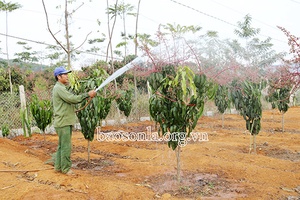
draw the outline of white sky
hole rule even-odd
[[[252,27],[261,28],[260,39],[266,39],[268,35],[272,38],[272,42],[276,51],[290,51],[287,42],[287,37],[276,26],[280,26],[284,27],[294,35],[300,36],[300,28],[299,24],[300,14],[300,0],[172,0],[141,0],[139,23],[139,33],[146,33],[154,35],[158,28],[159,24],[165,24],[167,23],[185,25],[194,25],[201,26],[203,35],[207,30],[218,31],[220,38],[236,38],[233,32],[238,21],[243,21],[244,16],[249,13],[252,18]],[[56,44],[47,29],[45,16],[42,4],[42,0],[12,0],[11,2],[21,4],[23,7],[8,14],[8,34],[14,36],[45,43]],[[74,15],[71,26],[72,42],[77,46],[81,44],[85,38],[86,34],[92,31],[90,39],[101,37],[98,33],[103,33],[107,34],[107,17],[105,14],[106,4],[106,0],[93,0],[93,2],[85,1],[84,5],[77,10]],[[52,30],[53,32],[62,31],[57,36],[63,37],[63,26],[58,24],[58,20],[63,18],[63,11],[55,8],[65,1],[53,0],[44,0],[47,7]],[[9,50],[9,57],[13,58],[16,52],[23,51],[15,45],[17,41],[23,41],[19,39],[8,38]],[[133,34],[135,27],[135,18],[127,15],[126,22],[127,33]],[[0,35],[1,58],[7,58],[4,54],[7,51],[5,46],[6,42],[5,36]],[[5,12],[0,12],[0,34],[5,34]],[[119,36],[122,29],[122,22],[119,17],[114,36],[115,42]],[[33,43],[27,42],[35,51],[43,51],[46,46]],[[138,0],[123,0],[133,5],[137,8]],[[97,26],[96,19],[101,20],[101,27]],[[76,5],[81,4],[82,0],[77,0]],[[109,0],[111,4],[116,1]]]

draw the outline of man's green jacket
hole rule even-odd
[[[75,95],[68,91],[65,85],[59,82],[56,82],[52,92],[52,100],[54,112],[54,127],[62,127],[75,124],[77,118],[75,112],[75,104],[77,104],[81,102],[90,95],[87,94],[89,93],[85,93],[81,95]]]

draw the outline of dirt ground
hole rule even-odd
[[[249,153],[250,136],[245,130],[245,123],[240,115],[232,114],[226,114],[224,118],[224,128],[222,128],[222,119],[220,114],[212,117],[201,117],[194,132],[202,137],[206,134],[208,141],[200,141],[194,138],[189,140],[185,146],[181,148],[181,182],[177,181],[176,174],[177,170],[175,152],[168,147],[165,141],[98,141],[96,136],[91,145],[91,159],[89,165],[87,161],[87,142],[80,132],[73,131],[72,142],[73,146],[72,153],[73,170],[77,175],[69,176],[55,172],[52,165],[44,163],[51,158],[51,154],[55,152],[58,138],[56,134],[46,134],[46,142],[43,135],[35,134],[30,138],[19,136],[12,139],[0,138],[0,199],[20,199],[24,200],[45,199],[56,199],[68,200],[85,199],[89,200],[108,199],[202,199],[277,199],[300,200],[300,107],[293,107],[288,110],[284,117],[285,121],[284,134],[281,130],[281,114],[276,111],[263,111],[262,130],[256,138],[257,146],[257,154]],[[125,135],[141,132],[155,134],[155,124],[149,120],[144,122],[125,124],[121,126],[106,126],[97,134],[103,136],[116,131]]]

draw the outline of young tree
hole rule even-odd
[[[117,48],[123,46],[124,46],[124,54],[125,64],[126,62],[127,52],[127,48],[128,42],[127,41],[128,39],[126,27],[126,15],[136,16],[136,13],[132,13],[132,12],[134,8],[135,7],[130,4],[125,4],[124,1],[120,4],[119,4],[117,13],[121,18],[123,21],[123,32],[121,34],[123,40],[124,41],[118,44],[117,43]]]
[[[88,142],[88,163],[90,163],[90,142],[94,140],[95,131],[97,126],[101,125],[101,120],[105,119],[107,116],[111,106],[111,102],[114,100],[114,96],[107,94],[102,93],[104,92],[99,91],[101,95],[98,95],[92,99],[86,100],[79,104],[80,108],[76,112],[79,122],[81,126],[81,130],[84,137]],[[104,81],[107,76],[106,70],[102,69],[96,69],[84,80],[82,80],[79,88],[78,93],[82,93],[86,91],[90,90],[98,86]]]
[[[26,65],[30,63],[38,62],[39,61],[37,55],[36,57],[37,53],[36,51],[31,51],[32,49],[32,47],[28,46],[26,42],[17,42],[18,45],[22,45],[24,51],[19,53],[15,53],[15,56],[17,56],[17,58],[13,59],[13,62],[22,63]]]
[[[32,114],[32,115],[36,122],[38,127],[42,132],[44,135],[44,141],[46,141],[46,137],[45,130],[47,126],[51,124],[53,115],[53,111],[51,101],[49,100],[42,100],[38,99],[37,95],[33,95],[31,101],[30,106],[30,110]]]
[[[6,47],[7,63],[9,76],[10,90],[11,94],[13,91],[12,81],[11,74],[11,70],[9,58],[8,43],[8,12],[11,12],[17,9],[21,8],[21,5],[17,3],[13,3],[9,2],[7,3],[4,1],[0,1],[0,11],[4,11],[6,14]]]
[[[138,24],[139,16],[140,6],[141,0],[139,0],[138,3],[136,17],[135,33],[134,38],[135,50],[134,55],[137,56],[138,44]]]
[[[223,85],[219,85],[217,90],[216,93],[214,100],[216,107],[217,105],[218,110],[222,115],[222,128],[224,128],[224,114],[230,103],[229,100],[230,99],[229,94],[229,88],[227,86]]]
[[[284,83],[280,81],[281,79],[277,80],[277,82],[274,78],[269,84],[269,86],[268,95],[266,96],[267,102],[268,100],[271,104],[273,109],[277,107],[279,111],[282,115],[282,132],[284,132],[284,114],[288,111],[289,107],[290,99],[290,93],[292,89],[293,85],[292,82],[288,83],[286,82]]]
[[[244,70],[247,77],[251,76],[252,79],[256,78],[255,82],[256,81],[260,81],[261,77],[265,77],[268,73],[269,68],[268,67],[283,57],[284,53],[278,53],[272,49],[273,44],[271,42],[271,38],[269,37],[263,41],[256,36],[260,33],[260,29],[251,26],[252,18],[249,14],[244,17],[244,21],[238,21],[238,29],[235,29],[234,33],[241,38],[245,40],[245,47],[242,45],[238,45],[237,57],[238,55],[237,61],[239,61],[247,70]],[[236,48],[237,42],[235,46]]]
[[[287,30],[283,27],[278,26],[279,29],[287,36],[288,40],[288,44],[290,47],[290,52],[291,58],[287,59],[283,59],[284,63],[280,66],[274,72],[270,74],[270,85],[269,96],[267,96],[267,100],[272,103],[273,108],[277,107],[282,114],[282,131],[284,131],[284,113],[288,110],[290,97],[299,89],[300,85],[300,64],[299,66],[300,60],[300,38],[292,34]]]
[[[108,29],[109,39],[107,47],[106,56],[106,62],[108,62],[109,52],[110,49],[111,58],[111,62],[113,65],[113,56],[112,39],[114,30],[117,18],[117,12],[118,4],[118,0],[116,0],[115,4],[112,6],[109,5],[109,1],[107,0],[107,10],[106,12],[108,20]],[[110,20],[113,19],[113,24],[111,28],[110,26]]]
[[[141,0],[139,0],[138,3],[136,16],[136,20],[135,31],[134,37],[133,39],[135,47],[134,49],[135,49],[134,53],[135,57],[137,57],[138,43],[138,22],[139,18],[140,6]],[[134,84],[135,100],[137,103],[137,97],[138,93],[137,86],[137,80],[136,73],[134,70]]]
[[[116,2],[116,3],[111,6],[110,7],[107,1],[107,10],[108,20],[114,19],[113,20],[113,24],[112,28],[110,28],[110,24],[108,22],[109,41],[107,49],[107,61],[108,59],[108,50],[110,47],[111,53],[113,52],[112,47],[112,41],[113,33],[117,19],[118,15],[123,21],[123,32],[121,32],[121,36],[123,40],[123,41],[116,45],[117,48],[124,46],[124,55],[125,61],[126,63],[127,51],[127,46],[128,42],[127,41],[129,36],[127,35],[126,22],[126,16],[136,16],[137,14],[132,12],[134,8],[134,6],[130,4],[126,4],[123,0],[121,3],[118,3],[118,0]],[[121,53],[120,52],[116,53],[121,55]],[[136,27],[137,25],[137,20],[136,22]],[[137,32],[137,27],[136,30]]]
[[[186,138],[190,136],[190,134],[197,124],[198,120],[202,114],[204,109],[204,104],[206,100],[213,98],[216,87],[206,79],[206,75],[195,75],[193,71],[188,67],[180,67],[177,69],[173,66],[165,66],[161,72],[152,73],[149,78],[150,87],[151,87],[152,94],[149,100],[149,108],[151,117],[160,125],[159,133],[164,136],[169,135],[168,145],[172,150],[176,150],[177,166],[177,179],[180,183],[180,157],[181,147],[186,145]]]
[[[250,145],[249,154],[253,149],[256,154],[256,137],[261,129],[262,108],[261,99],[261,93],[262,89],[266,87],[266,83],[262,82],[256,83],[248,81],[240,82],[232,82],[231,96],[231,100],[235,107],[240,113],[243,117],[246,122],[246,128],[252,136],[252,143],[250,137]]]

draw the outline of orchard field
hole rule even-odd
[[[54,171],[52,165],[45,163],[56,150],[57,138],[56,134],[47,134],[45,142],[43,135],[35,134],[30,138],[20,136],[10,139],[0,138],[1,173],[0,188],[0,199],[20,199],[24,200],[45,199],[84,199],[88,200],[109,199],[237,199],[291,199],[300,199],[300,107],[291,107],[285,115],[285,132],[281,133],[281,115],[278,111],[272,110],[263,111],[262,129],[257,138],[257,154],[249,153],[250,136],[245,130],[245,122],[241,116],[236,114],[226,114],[224,118],[224,128],[222,128],[221,115],[215,115],[211,117],[203,116],[199,120],[194,132],[207,133],[208,141],[188,141],[187,145],[181,149],[181,183],[176,182],[176,159],[175,152],[170,149],[164,141],[101,141],[94,140],[91,144],[91,163],[87,164],[87,143],[80,131],[74,131],[72,141],[73,145],[72,156],[74,176],[63,175]],[[155,123],[149,120],[137,123],[131,123],[120,125],[102,127],[102,132],[116,132],[121,130],[125,133],[136,132],[146,132],[150,128],[155,132]]]

